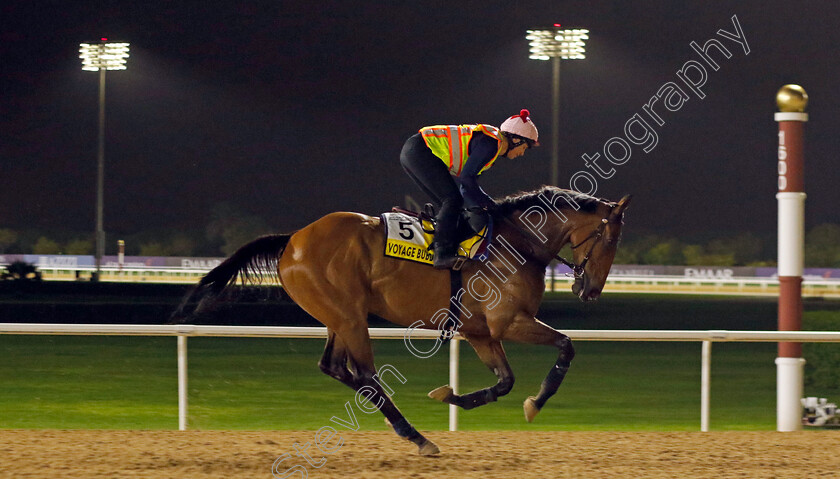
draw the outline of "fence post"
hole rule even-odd
[[[707,340],[702,342],[701,363],[701,432],[709,432],[710,404],[710,379],[711,357],[711,350],[712,342]]]
[[[459,372],[459,340],[454,337],[450,340],[449,382],[454,394],[458,394]],[[451,404],[449,406],[449,431],[457,431],[458,425],[458,407]]]
[[[187,337],[182,335],[177,335],[177,354],[178,376],[178,408],[179,430],[187,430],[187,411],[188,407],[187,388]]]
[[[802,327],[802,286],[804,259],[804,211],[806,195],[804,191],[804,123],[808,121],[808,114],[804,112],[808,102],[808,95],[800,85],[784,85],[778,92],[776,99],[780,111],[773,116],[778,123],[778,153],[777,157],[778,191],[776,195],[778,206],[778,274],[779,288],[778,311],[778,331],[799,331]],[[780,342],[778,346],[777,369],[777,431],[796,431],[802,428],[801,420],[802,414],[800,400],[803,394],[803,364],[801,343]]]

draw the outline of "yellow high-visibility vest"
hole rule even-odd
[[[468,157],[469,142],[475,132],[481,132],[499,141],[499,129],[493,126],[484,124],[476,125],[439,125],[424,127],[419,131],[425,142],[435,156],[439,157],[448,167],[450,172],[454,176],[459,176]],[[490,161],[479,171],[479,175],[491,167],[501,152],[501,143],[496,153]]]

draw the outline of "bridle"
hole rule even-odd
[[[609,219],[605,217],[601,221],[597,227],[585,238],[577,244],[570,244],[571,249],[575,250],[590,240],[594,239],[587,252],[580,264],[576,264],[572,261],[567,260],[558,253],[552,254],[552,257],[572,269],[573,276],[576,280],[582,278],[584,273],[584,269],[589,260],[592,253],[599,240],[603,235],[607,224],[609,223]],[[506,216],[504,220],[529,242],[545,250],[543,246],[534,242],[530,234],[526,232]]]
[[[587,264],[594,249],[599,240],[604,234],[605,228],[609,221],[607,218],[602,218],[600,224],[583,240],[576,245],[572,244],[570,246],[573,251],[591,239],[594,239],[585,256],[579,265],[575,265],[573,261],[568,261],[557,253],[554,257],[556,259],[572,269],[573,275],[575,279],[582,278],[586,264]]]

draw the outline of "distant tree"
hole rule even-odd
[[[724,265],[744,265],[755,262],[760,260],[761,255],[763,248],[763,243],[761,239],[750,233],[742,233],[735,236],[717,239],[710,241],[706,248],[708,254],[714,256],[721,258],[730,263]],[[731,261],[725,258],[731,257]]]
[[[193,256],[196,246],[195,241],[184,234],[177,233],[166,241],[148,241],[140,244],[139,253],[142,256]]]
[[[170,239],[168,247],[168,256],[192,256],[195,254],[196,246],[196,241],[184,234],[177,234]]]
[[[44,236],[41,236],[37,241],[33,247],[33,254],[61,254],[61,248],[58,242],[55,241]]]
[[[236,251],[239,247],[261,235],[268,234],[270,230],[264,220],[260,217],[246,215],[231,205],[226,203],[215,205],[211,212],[211,220],[206,229],[207,239],[218,245],[223,254],[229,255]]]
[[[840,267],[840,225],[834,224],[821,224],[811,229],[806,235],[804,257],[805,266],[812,267]]]
[[[236,222],[232,224],[223,232],[222,237],[224,241],[221,247],[221,251],[226,255],[231,255],[243,245],[262,235],[269,233],[270,231],[267,225],[263,219],[255,216],[249,216],[240,219]]]
[[[703,247],[699,245],[686,245],[683,249],[683,254],[685,261],[685,265],[690,266],[700,265],[704,265],[704,260],[705,252]]]
[[[621,241],[617,249],[614,264],[637,264],[639,261],[641,246],[638,242],[633,242]]]
[[[169,254],[168,250],[162,243],[158,242],[151,242],[149,243],[145,243],[140,245],[140,256],[168,256]]]
[[[622,244],[618,247],[614,261],[614,264],[638,264],[638,254],[634,251],[631,250]]]
[[[761,237],[749,231],[735,235],[716,238],[704,243],[684,243],[675,238],[652,234],[623,239],[617,251],[614,264],[649,264],[703,266],[776,266],[775,247],[776,239],[774,233]],[[840,224],[821,224],[807,232],[805,240],[805,267],[819,267],[840,268]]]
[[[76,239],[69,242],[64,248],[64,252],[69,255],[90,255],[94,253],[94,246],[92,240],[80,239]]]
[[[208,239],[217,240],[221,238],[223,231],[236,221],[237,218],[243,216],[242,212],[229,203],[223,202],[214,205],[210,211],[210,220],[206,227],[205,231]]]
[[[663,241],[664,238],[654,235],[644,235],[640,237],[630,238],[622,238],[617,250],[616,257],[614,261],[615,264],[638,264],[642,263],[644,254],[653,246]]]
[[[18,240],[18,234],[14,231],[10,229],[0,228],[0,254],[6,253],[9,247],[15,244]]]
[[[682,252],[683,246],[678,240],[670,239],[655,245],[645,252],[641,257],[643,264],[676,265],[684,264],[685,260]]]
[[[733,266],[735,263],[734,254],[733,252],[713,254],[708,252],[707,249],[699,245],[685,245],[682,250],[685,265],[690,266]]]

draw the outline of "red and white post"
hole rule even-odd
[[[801,331],[802,319],[802,284],[804,249],[804,207],[806,197],[803,178],[804,162],[803,150],[804,124],[808,119],[808,114],[804,112],[808,99],[807,93],[799,85],[784,85],[777,94],[777,103],[780,111],[774,114],[779,126],[778,145],[778,256],[779,303],[778,310],[778,331]],[[803,370],[805,361],[802,357],[801,343],[779,342],[778,346],[777,369],[777,431],[794,431],[802,429],[800,399],[803,395]]]

